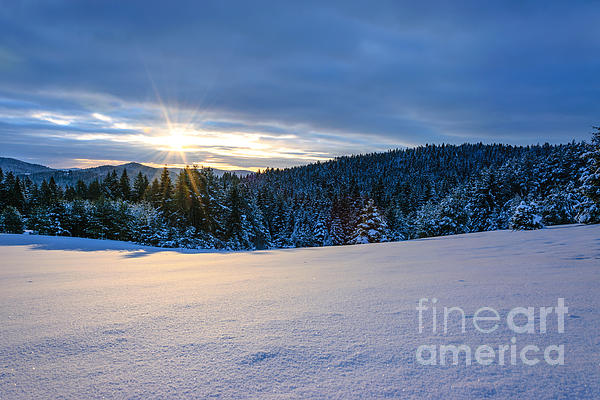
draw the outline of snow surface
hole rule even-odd
[[[72,238],[55,238],[25,235],[0,235],[0,398],[253,398],[268,399],[319,398],[600,398],[600,226],[574,225],[522,232],[500,231],[391,243],[336,247],[229,253],[197,253],[144,247],[126,243]],[[471,313],[481,306],[493,307],[503,315],[514,306],[554,306],[561,296],[569,308],[564,335],[549,328],[547,334],[516,335],[503,326],[493,334],[483,335],[471,328],[464,335],[456,329],[447,334],[418,331],[416,305],[420,297],[439,298],[438,306],[459,306]],[[565,344],[565,366],[475,365],[424,366],[417,363],[414,352],[421,344],[508,344],[513,335],[519,344]]]

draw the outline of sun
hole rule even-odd
[[[171,132],[171,134],[165,137],[166,144],[169,150],[173,151],[184,152],[189,145],[191,141],[190,137],[184,134],[176,132]]]

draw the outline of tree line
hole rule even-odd
[[[218,178],[210,169],[188,166],[173,180],[165,167],[160,177],[151,181],[141,172],[131,180],[125,169],[120,176],[114,170],[101,180],[60,187],[52,177],[38,185],[27,178],[0,172],[0,230],[19,233],[28,228],[34,233],[132,241],[143,244],[166,247],[253,249],[339,245],[397,240],[502,229],[536,229],[544,226],[579,222],[596,223],[600,221],[600,130],[596,129],[591,143],[575,142],[561,145],[511,146],[496,144],[431,145],[356,156],[341,157],[328,162],[284,169],[268,169],[242,178],[227,173]]]

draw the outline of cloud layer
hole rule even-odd
[[[536,2],[503,3],[443,2],[418,5],[413,2],[254,2],[75,1],[21,1],[0,8],[0,138],[3,154],[61,166],[74,165],[79,160],[114,160],[150,162],[190,162],[249,168],[295,165],[339,155],[436,142],[486,141],[524,144],[585,139],[600,116],[599,92],[600,6],[590,3]],[[174,133],[187,143],[183,156],[164,140]]]

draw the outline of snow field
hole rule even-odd
[[[600,226],[556,226],[538,231],[499,231],[390,243],[336,247],[224,253],[205,253],[152,248],[119,242],[20,235],[0,235],[0,399],[79,398],[258,398],[262,399],[333,398],[600,398]],[[420,365],[415,357],[418,346],[460,344],[497,346],[508,344],[514,336],[518,346],[565,344],[565,365],[477,365]],[[558,298],[564,298],[569,310],[562,335],[550,326],[545,334],[515,334],[503,324],[491,334],[480,334],[472,326],[473,313],[482,306],[494,307],[504,317],[513,307],[555,306]],[[438,308],[460,306],[469,320],[465,335],[452,323],[448,333],[431,332],[431,309],[424,313],[425,329],[418,333],[418,299],[436,297]]]

